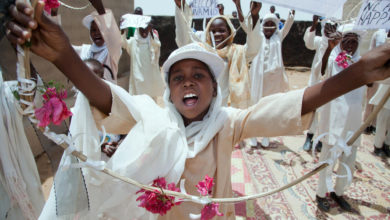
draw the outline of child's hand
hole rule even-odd
[[[109,157],[110,157],[114,154],[118,147],[118,143],[116,142],[107,142],[109,143],[105,143],[101,145],[101,151],[107,155]]]
[[[56,61],[60,61],[62,56],[64,56],[65,52],[72,48],[67,37],[60,27],[43,14],[44,2],[39,1],[35,9],[35,20],[32,17],[34,11],[29,5],[22,3],[18,3],[16,6],[11,4],[9,11],[13,19],[6,24],[7,30],[7,37],[10,42],[14,44],[23,44],[31,38],[31,50],[38,55],[56,64]]]
[[[362,70],[363,73],[366,80],[366,84],[373,83],[371,82],[383,80],[389,77],[390,77],[390,43],[387,43],[370,51],[363,56],[358,62],[363,69]]]
[[[262,4],[263,3],[252,1],[251,2],[251,13],[252,17],[254,15],[258,15],[260,10],[261,10]]]
[[[177,7],[180,8],[181,8],[182,0],[174,0]],[[183,0],[183,4],[185,4],[185,0]]]

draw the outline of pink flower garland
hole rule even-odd
[[[65,102],[63,101],[67,96],[66,90],[63,90],[58,93],[55,87],[51,87],[46,89],[46,90],[42,96],[44,99],[44,103],[42,107],[35,110],[35,117],[39,120],[38,127],[44,127],[48,126],[51,122],[56,125],[58,125],[64,120],[71,116],[72,114],[67,107]]]
[[[137,190],[136,194],[140,193],[144,193],[136,199],[136,201],[140,201],[139,207],[142,207],[151,212],[155,214],[159,214],[162,216],[166,214],[173,206],[178,205],[182,202],[175,202],[175,197],[173,196],[168,196],[161,192],[157,190],[155,191],[150,191],[142,189],[138,191]],[[166,181],[164,177],[160,178],[158,178],[154,180],[152,186],[161,188],[162,189],[167,189],[173,191],[180,192],[180,188],[176,188],[174,183],[171,183],[167,185]]]
[[[352,62],[351,60],[351,56],[344,51],[343,51],[336,57],[335,61],[336,61],[338,66],[344,68],[344,69],[348,67],[349,67],[350,63],[349,65],[348,61]]]
[[[217,215],[218,216],[223,216],[223,213],[220,213],[218,209],[219,209],[219,204],[217,203],[208,203],[210,204],[206,204],[201,211],[201,220],[207,220],[211,219]],[[214,179],[206,175],[204,180],[199,182],[196,186],[197,187],[197,191],[201,193],[202,196],[210,196],[212,192],[212,188],[214,184],[213,180]]]
[[[45,6],[44,5],[44,10],[50,14],[51,13],[51,9],[54,8],[58,8],[60,6],[60,2],[59,4],[58,0],[44,0]]]

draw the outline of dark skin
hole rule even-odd
[[[250,10],[252,19],[253,27],[251,28],[255,28],[255,26],[257,23],[259,19],[259,11],[261,10],[262,4],[263,3],[251,1],[250,4]],[[239,0],[233,0],[233,2],[236,6],[237,11],[238,13],[238,17],[241,23],[242,22],[244,21],[243,11],[242,13],[241,5],[241,1]]]
[[[275,12],[275,6],[271,6],[270,8],[270,12],[273,13]]]
[[[77,88],[86,96],[91,104],[104,113],[108,115],[111,111],[112,99],[111,91],[108,85],[105,83],[90,70],[73,49],[67,37],[60,27],[49,19],[43,13],[44,3],[39,1],[35,9],[35,20],[33,17],[33,9],[29,6],[23,3],[18,3],[17,6],[10,6],[9,11],[13,19],[6,24],[7,30],[7,38],[11,43],[24,44],[27,39],[31,39],[32,44],[31,49],[34,53],[51,62],[68,78],[72,81]],[[372,50],[364,55],[358,62],[345,69],[335,76],[310,87],[305,89],[302,101],[302,115],[313,111],[335,98],[366,84],[385,79],[390,76],[390,68],[387,64],[390,59],[390,45],[386,44]],[[172,95],[172,99],[179,98]]]
[[[263,26],[266,27],[263,30],[264,36],[267,38],[265,39],[270,39],[275,32],[277,27],[275,23],[272,21],[268,21],[266,22],[265,22]]]
[[[170,99],[182,116],[185,126],[186,126],[195,121],[200,121],[207,114],[212,98],[217,95],[217,83],[213,79],[208,67],[203,62],[193,59],[184,59],[174,64],[170,69],[169,83],[170,93]],[[191,94],[197,98],[186,99],[185,96]]]
[[[221,18],[218,18],[213,21],[210,26],[210,31],[213,33],[216,47],[218,49],[224,48],[227,44],[228,42],[224,40],[227,39],[231,34],[230,28],[228,26],[225,20]]]
[[[333,48],[337,46],[340,41],[340,39],[334,39],[332,40],[328,40],[328,45],[327,49],[324,54],[322,58],[321,75],[324,75],[325,73],[325,72],[330,54],[332,52]]]
[[[220,16],[221,15],[224,15],[224,5],[222,4],[218,4],[217,7],[219,11]]]

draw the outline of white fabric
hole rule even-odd
[[[383,144],[384,143],[386,143],[388,145],[390,145],[390,132],[387,132],[387,135],[386,133],[390,128],[390,109],[384,108],[382,109],[381,109],[377,116],[376,129],[375,137],[374,142],[374,146],[378,148],[382,148]]]
[[[136,30],[133,37],[127,40],[123,34],[122,37],[122,47],[124,47],[130,56],[130,67],[129,90],[130,94],[135,95],[146,94],[152,97],[162,96],[164,91],[165,86],[162,78],[159,66],[160,50],[161,44],[156,33],[153,33],[153,39],[149,32],[147,38],[142,38],[139,32],[139,29]]]
[[[361,125],[362,119],[362,108],[364,89],[365,88],[361,87],[356,89],[333,100],[322,107],[320,114],[320,123],[319,127],[320,133],[324,133],[328,132],[333,134],[338,137],[346,137],[347,131],[355,131]],[[332,51],[329,57],[328,64],[326,71],[326,76],[329,77],[333,76],[337,74],[343,70],[343,68],[338,66],[335,60],[338,55],[342,52],[339,44]],[[336,140],[333,135],[324,138],[325,143],[332,145],[336,144]],[[358,49],[352,57],[352,61],[356,62],[360,59],[360,55]]]
[[[346,186],[347,187],[349,182],[348,178],[342,177],[348,175],[348,172],[353,173],[355,169],[355,164],[357,149],[359,144],[356,144],[351,147],[351,154],[347,156],[346,154],[342,154],[339,160],[339,166],[337,172],[337,176],[342,176],[336,179],[336,183],[334,187],[335,193],[339,196],[343,195],[344,191]],[[328,188],[327,184],[330,184],[327,180],[328,175],[327,170],[333,170],[335,163],[329,168],[319,172],[319,178],[317,190],[316,194],[320,197],[324,198],[328,192]],[[325,143],[323,144],[320,156],[319,161],[326,161],[330,152],[333,147]],[[349,169],[349,170],[344,166],[341,164],[345,164]],[[359,142],[354,142],[357,143]]]
[[[112,90],[121,100],[125,104],[137,123],[123,141],[113,156],[107,162],[106,167],[121,175],[134,179],[145,184],[150,184],[158,176],[166,178],[167,182],[178,182],[183,172],[186,159],[194,157],[208,145],[210,141],[221,128],[227,117],[227,111],[220,108],[221,100],[221,94],[213,99],[209,112],[201,122],[194,122],[185,128],[181,116],[170,101],[168,88],[163,96],[168,108],[163,109],[158,106],[147,96],[131,96],[120,87],[110,84]],[[124,216],[143,217],[150,214],[143,209],[137,207],[135,187],[89,169],[84,168],[91,209],[86,215],[78,213],[83,219],[95,219],[99,217],[120,219]],[[79,92],[70,130],[73,136],[82,133],[82,139],[76,139],[75,143],[78,150],[82,150],[89,157],[97,161],[101,151],[97,143],[97,129],[89,109],[88,100]],[[55,199],[53,189],[41,215],[39,219],[55,219]]]
[[[308,85],[311,86],[319,82],[320,80],[321,75],[322,59],[328,46],[328,37],[325,36],[324,31],[324,26],[322,29],[322,36],[315,36],[315,31],[310,32],[310,26],[306,31],[304,37],[305,46],[309,49],[311,50],[315,50],[316,51],[312,64],[311,69],[311,73]]]
[[[288,33],[294,21],[294,16],[290,13],[285,25],[280,31],[278,27],[279,19],[273,14],[267,14],[263,19],[261,26],[260,37],[259,41],[261,44],[261,48],[255,58],[254,58],[250,68],[251,84],[251,103],[254,104],[258,102],[260,98],[269,95],[279,92],[286,92],[288,89],[288,80],[285,73],[282,55],[282,42]],[[273,21],[275,24],[276,30],[270,39],[266,39],[263,32],[264,24],[268,21]],[[274,89],[265,89],[265,87],[272,88]]]
[[[36,219],[43,207],[44,201],[40,180],[38,172],[33,155],[24,131],[23,121],[20,108],[11,91],[17,89],[17,81],[3,82],[2,74],[0,70],[0,141],[2,145],[0,148],[0,184],[3,191],[8,195],[0,197],[0,206],[10,208],[6,211],[8,217],[0,216],[1,219]]]

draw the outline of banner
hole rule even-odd
[[[141,27],[142,28],[146,28],[151,20],[151,18],[150,16],[146,16],[131,14],[126,14],[121,17],[121,19],[122,21],[120,25],[120,29],[124,29],[129,27],[133,27],[137,28]]]
[[[288,8],[305,12],[310,13],[314,15],[324,16],[329,18],[334,17],[336,17],[336,13],[341,9],[346,1],[347,0],[253,0],[259,2],[264,2],[268,3],[272,5],[276,5]]]
[[[357,29],[378,29],[376,28],[390,29],[390,0],[365,0],[360,10],[358,17],[356,18],[355,27]]]
[[[192,10],[193,16],[193,18],[209,18],[219,15],[219,11],[217,7],[218,1],[216,0],[194,0],[189,4]]]

